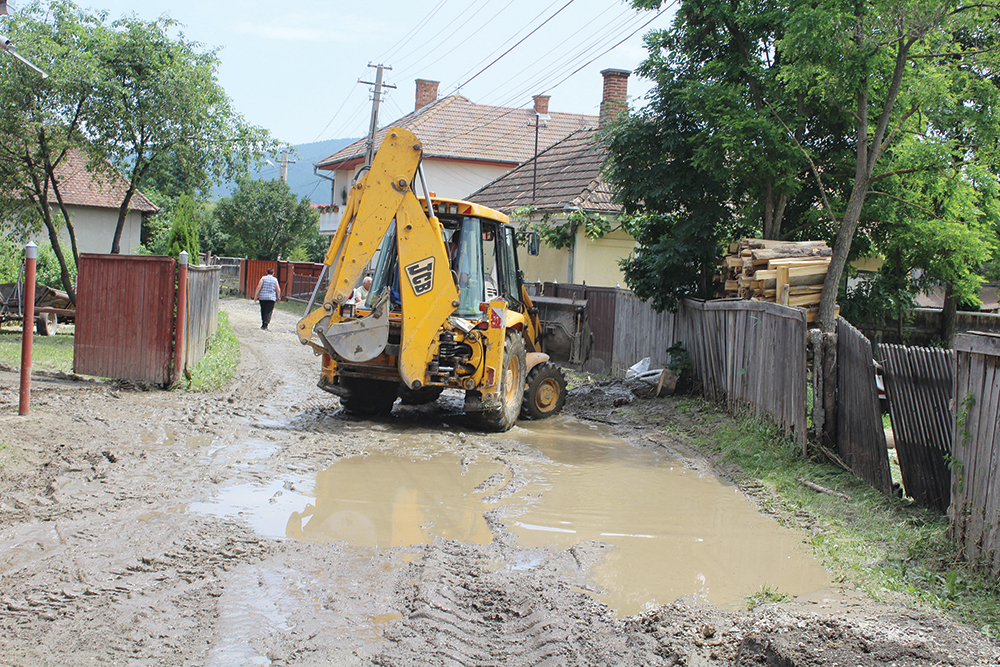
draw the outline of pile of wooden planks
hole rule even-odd
[[[811,241],[795,242],[755,239],[743,239],[738,243],[730,244],[730,254],[722,260],[720,281],[723,286],[722,294],[724,298],[740,298],[771,302],[807,308],[815,318],[815,308],[819,303],[823,285],[832,254],[832,250],[825,241]]]

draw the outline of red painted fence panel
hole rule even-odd
[[[74,354],[74,373],[164,385],[171,382],[171,368],[175,295],[175,259],[166,257],[82,254],[79,265]]]

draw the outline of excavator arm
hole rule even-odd
[[[400,294],[403,315],[402,334],[398,365],[401,379],[409,388],[418,389],[423,385],[427,364],[434,355],[438,330],[458,305],[458,291],[451,274],[439,220],[424,210],[413,191],[413,182],[423,153],[419,141],[408,129],[392,128],[383,142],[368,172],[353,186],[340,226],[332,240],[324,261],[330,274],[330,282],[321,306],[300,320],[297,331],[301,342],[329,355],[360,362],[377,357],[385,347],[388,336],[389,290],[380,295],[370,315],[359,319],[343,319],[339,309],[347,301],[394,219],[400,271]]]

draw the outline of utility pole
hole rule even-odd
[[[370,127],[366,143],[366,151],[365,166],[370,166],[372,162],[375,150],[375,136],[378,126],[378,115],[381,98],[382,88],[388,88],[395,89],[396,85],[386,84],[382,84],[383,71],[392,69],[391,67],[378,64],[377,66],[369,64],[368,66],[377,68],[376,78],[375,82],[359,81],[359,83],[370,85],[374,85],[373,98],[373,106]]]
[[[287,146],[282,149],[280,161],[279,180],[283,183],[287,183],[287,175],[289,160],[289,151]]]

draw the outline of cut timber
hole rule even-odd
[[[751,250],[751,256],[755,262],[761,260],[768,260],[780,258],[799,257],[809,257],[832,256],[832,248],[811,248],[783,247],[772,249],[759,249]]]
[[[818,305],[821,298],[821,292],[794,296],[786,296],[784,301],[785,305],[796,306]]]
[[[774,268],[778,266],[786,265],[792,267],[810,266],[827,267],[831,262],[831,258],[827,257],[801,257],[797,258],[779,258],[771,259],[767,261],[769,268]]]
[[[743,239],[741,245],[750,249],[762,248],[797,247],[804,248],[808,247],[819,248],[829,247],[826,241],[800,241],[802,242],[759,239]]]

